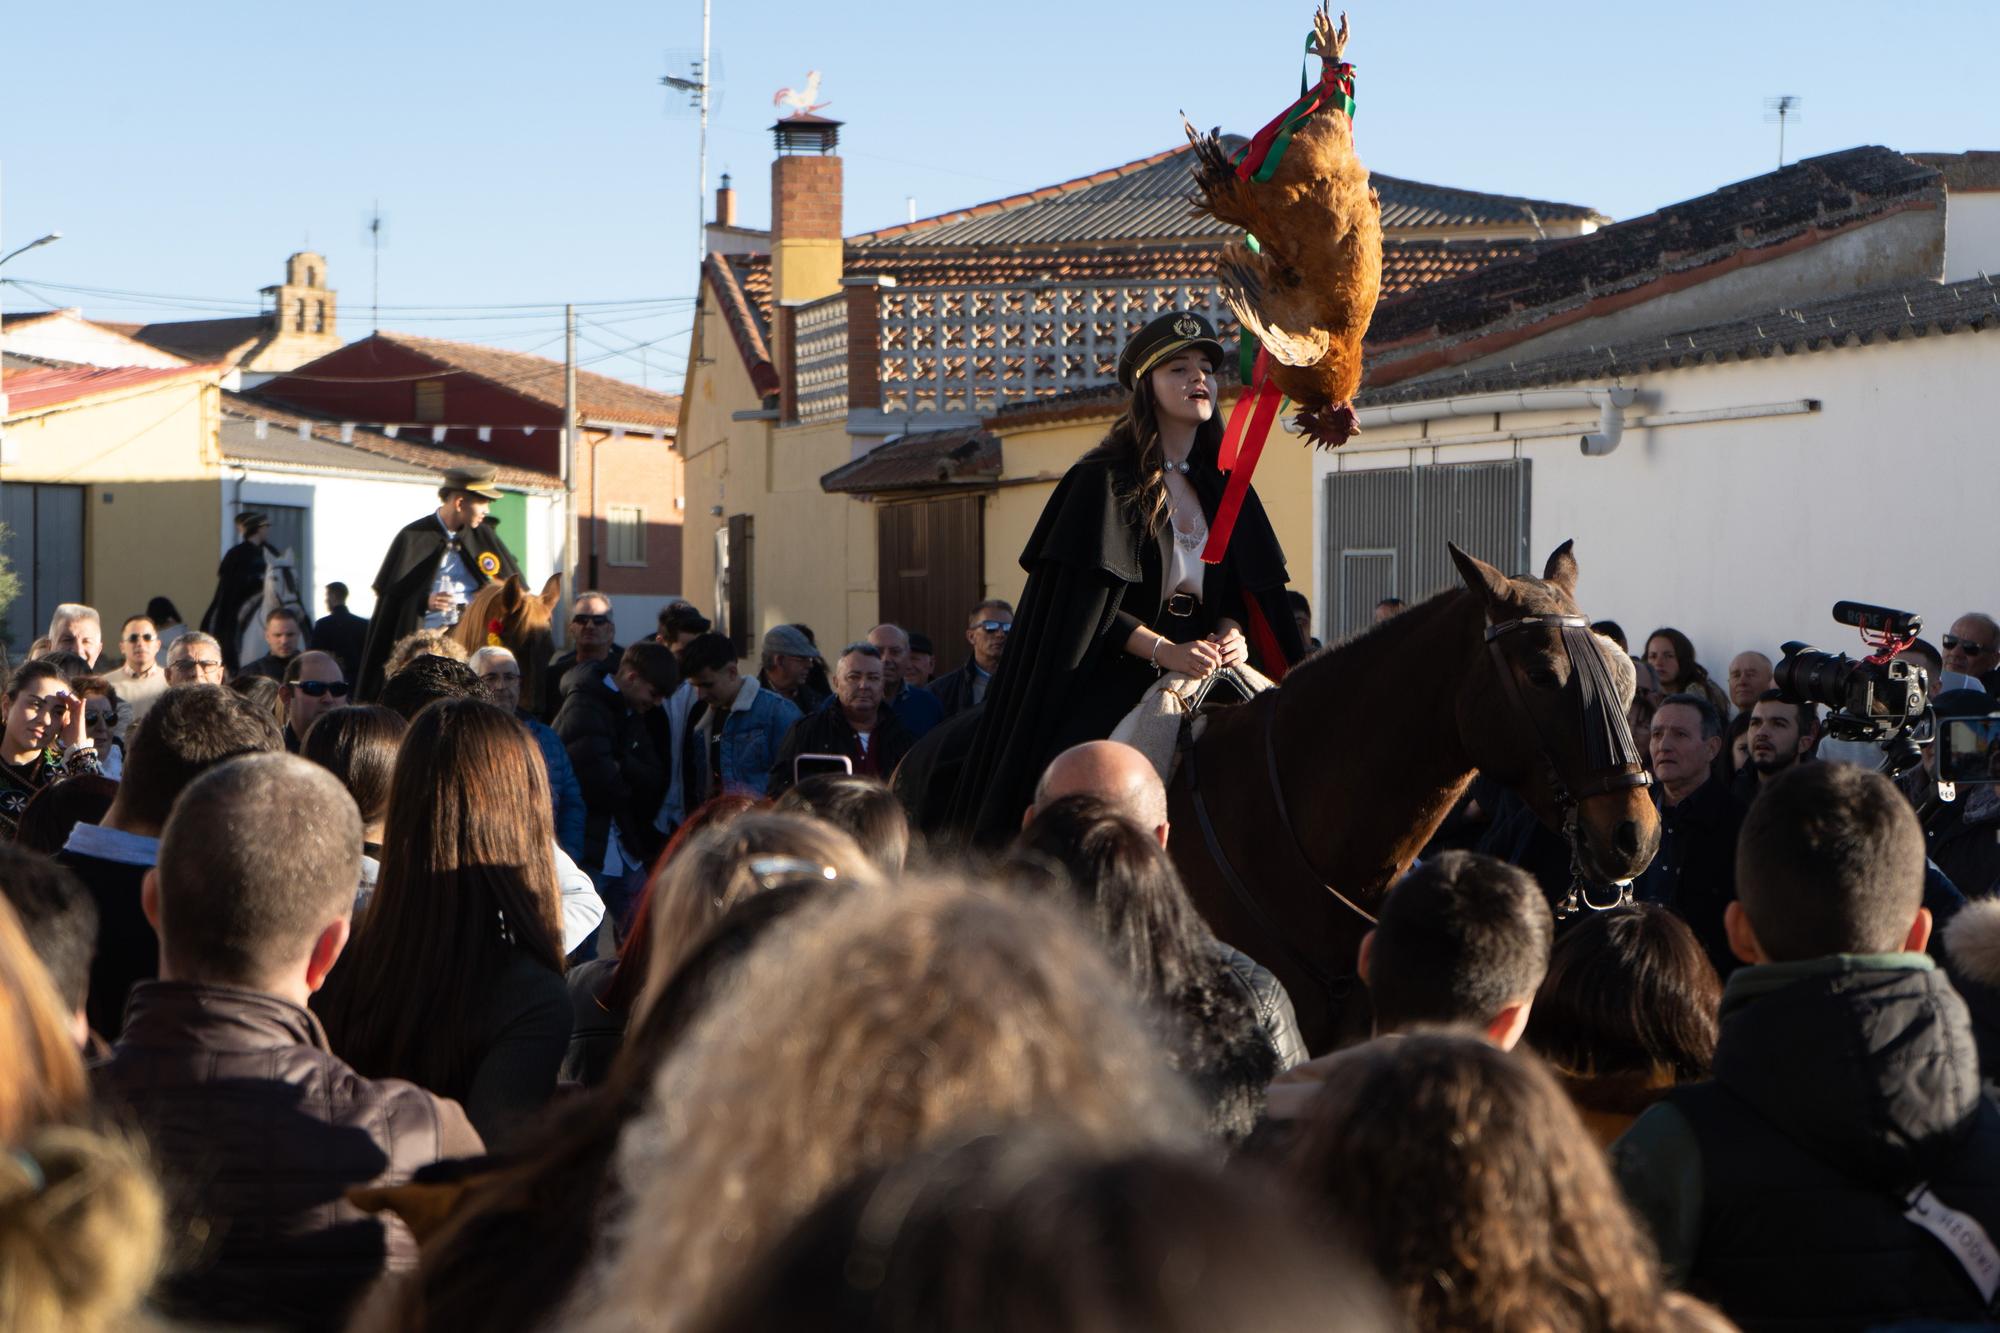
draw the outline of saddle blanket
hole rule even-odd
[[[1146,756],[1160,774],[1163,783],[1170,784],[1178,761],[1178,743],[1182,719],[1219,685],[1233,684],[1249,699],[1276,686],[1274,682],[1246,664],[1221,669],[1208,678],[1199,679],[1177,672],[1166,673],[1149,688],[1137,706],[1113,730],[1110,739],[1133,746]],[[1193,720],[1194,738],[1198,739],[1207,719],[1198,715]]]

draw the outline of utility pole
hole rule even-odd
[[[578,520],[576,501],[575,449],[578,426],[576,349],[576,320],[574,304],[565,305],[564,421],[560,465],[564,494],[564,546],[562,570],[562,594],[564,608],[572,607],[578,590],[574,584],[577,572]],[[568,616],[566,612],[561,618],[567,635]],[[566,636],[565,642],[573,644]]]

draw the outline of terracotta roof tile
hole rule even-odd
[[[397,333],[377,333],[374,337],[425,356],[435,362],[559,410],[564,406],[564,365],[558,360],[500,348]],[[674,427],[678,420],[680,398],[636,386],[618,379],[588,371],[577,372],[579,415],[587,421]]]
[[[1804,353],[1967,331],[2000,331],[2000,284],[1983,276],[1951,284],[1918,282],[1791,307],[1774,308],[1753,316],[1662,335],[1631,339],[1485,371],[1447,372],[1361,392],[1355,402],[1363,407],[1579,382],[1662,370]]]
[[[236,353],[273,331],[272,316],[261,315],[218,319],[158,322],[136,326],[109,326],[158,349],[194,361],[211,362],[239,360]]]
[[[391,436],[357,426],[349,443],[341,442],[339,421],[283,409],[254,398],[227,392],[222,396],[225,419],[232,417],[248,422],[264,420],[277,430],[295,435],[299,423],[306,422],[311,440],[327,442],[396,464],[410,465],[436,475],[454,467],[472,466],[492,468],[498,484],[506,488],[547,492],[561,490],[561,480],[554,474],[501,463],[471,451]],[[225,453],[230,455],[231,441],[225,436]],[[268,451],[243,456],[270,457]]]
[[[1452,349],[1479,337],[1478,349],[1455,353],[1461,359],[1487,354],[1508,342],[1511,330],[1527,337],[1550,317],[1607,300],[1631,299],[1657,281],[1675,279],[1755,251],[1795,244],[1910,206],[1934,205],[1943,198],[1939,172],[1883,147],[1865,147],[1811,159],[1586,235],[1539,243],[1515,258],[1380,304],[1368,336],[1373,361],[1369,377],[1394,376],[1398,363],[1424,368],[1454,358]]]
[[[780,379],[771,360],[768,334],[769,322],[770,274],[768,256],[724,256],[711,253],[703,263],[704,278],[717,295],[718,306],[757,393],[763,398],[780,392]]]
[[[821,486],[826,492],[855,494],[984,484],[999,480],[1003,468],[1000,439],[979,428],[913,433],[888,441],[858,459],[822,475]]]

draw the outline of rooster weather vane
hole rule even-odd
[[[773,106],[792,107],[795,114],[804,115],[814,114],[831,103],[815,101],[819,95],[821,83],[821,73],[817,70],[810,70],[802,90],[786,87],[778,90],[773,99]]]

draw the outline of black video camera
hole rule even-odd
[[[1862,640],[1877,651],[1861,660],[1819,650],[1801,642],[1786,643],[1774,672],[1774,684],[1789,699],[1825,706],[1830,711],[1824,722],[1825,734],[1840,740],[1872,742],[1899,749],[1928,713],[1928,678],[1923,668],[1893,659],[1895,654],[1909,647],[1923,627],[1920,615],[1842,600],[1833,606],[1833,619],[1861,630]],[[1911,741],[1908,755],[1890,753],[1896,771],[1910,767],[1919,758]]]

